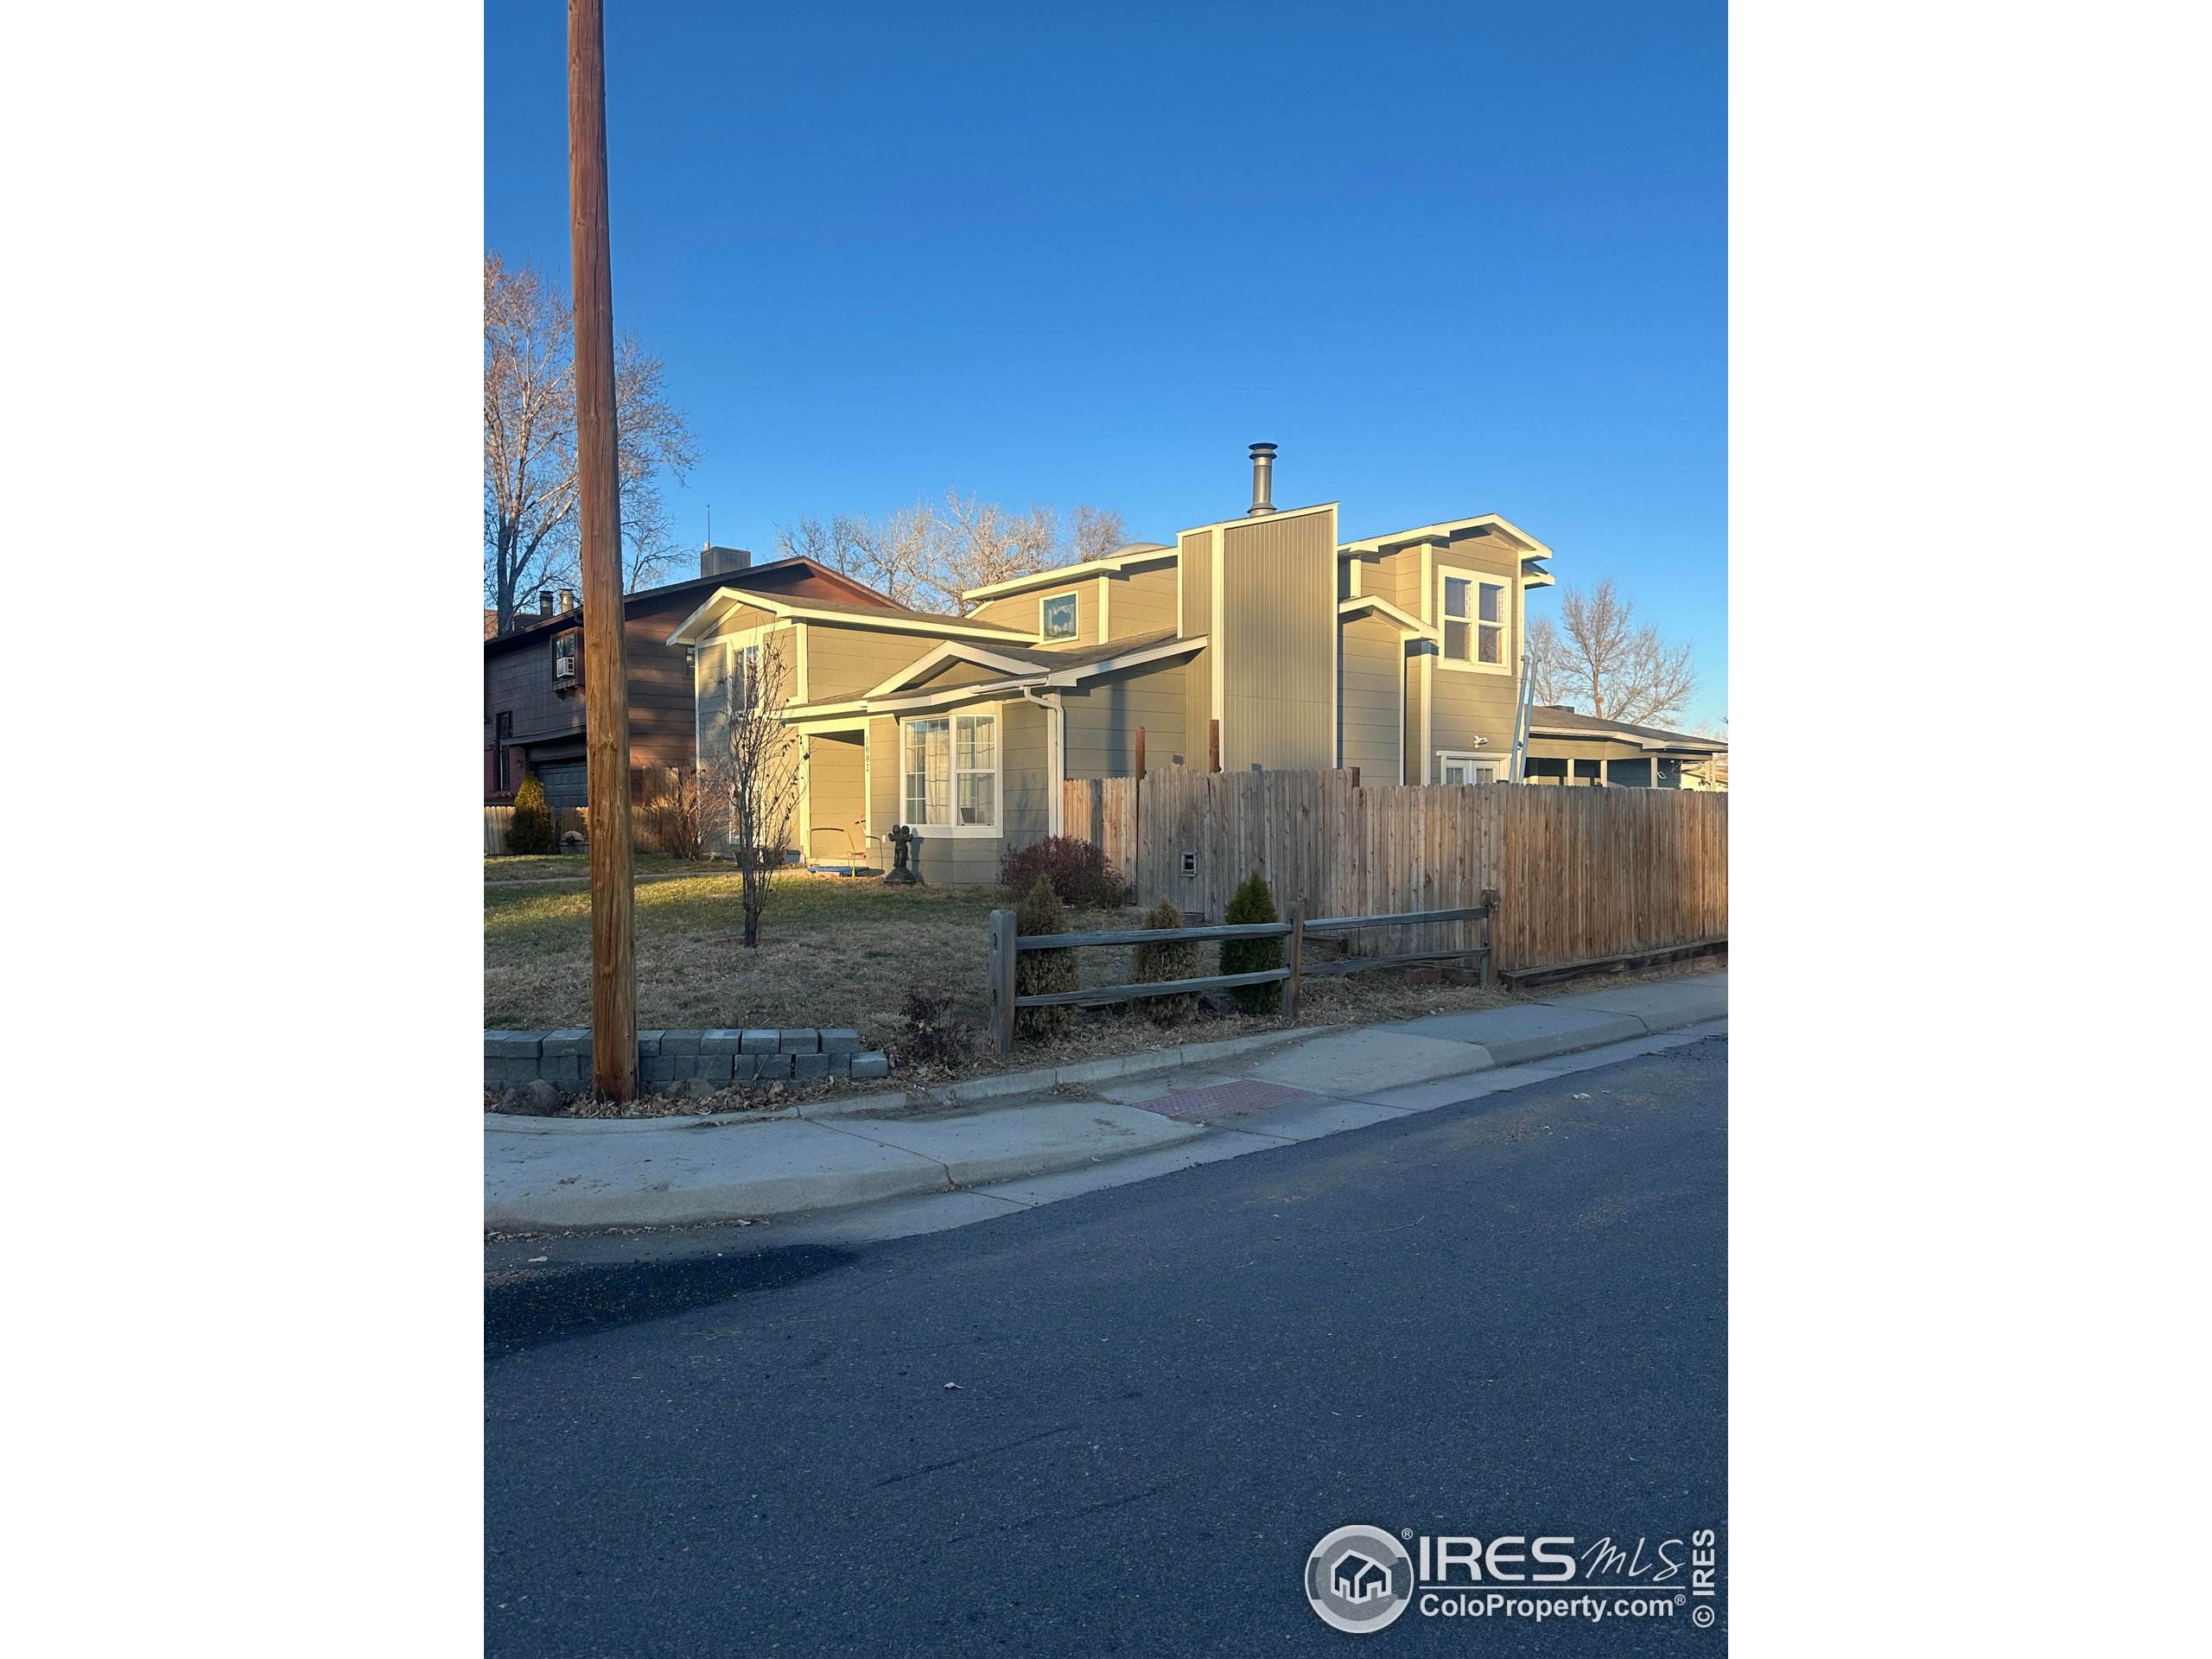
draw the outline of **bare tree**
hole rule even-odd
[[[1034,505],[1020,515],[975,496],[963,498],[957,490],[947,492],[938,582],[956,607],[963,591],[1046,569],[1054,563],[1060,548],[1058,513],[1050,505]]]
[[[762,917],[771,900],[773,873],[781,867],[791,836],[801,793],[802,737],[785,726],[782,717],[791,684],[787,654],[772,634],[766,641],[735,652],[733,669],[716,682],[713,743],[705,764],[707,790],[722,810],[728,849],[740,866],[743,944],[749,949],[759,947]]]
[[[1071,551],[1075,561],[1084,562],[1103,558],[1129,542],[1122,513],[1081,504],[1074,509],[1071,520]]]
[[[532,266],[511,270],[495,251],[484,262],[484,467],[485,598],[501,632],[511,627],[519,599],[534,588],[576,580],[576,477],[572,320],[568,300]],[[665,397],[662,362],[626,335],[617,341],[616,420],[626,575],[633,590],[675,556],[658,481],[663,471],[684,479],[698,455],[685,418]]]
[[[826,521],[806,516],[775,528],[779,556],[807,556],[867,583],[901,605],[952,614],[963,608],[963,591],[1072,560],[1096,558],[1127,543],[1127,531],[1121,513],[1084,505],[1072,515],[1070,539],[1063,541],[1058,510],[1046,504],[1020,512],[950,490],[942,506],[924,501],[894,510],[880,518],[839,513]]]
[[[1649,724],[1679,714],[1696,691],[1697,681],[1690,645],[1664,641],[1654,626],[1636,624],[1633,603],[1621,597],[1610,578],[1591,592],[1570,586],[1562,592],[1559,619],[1544,618],[1529,626],[1536,702],[1583,706],[1595,717],[1635,724]]]

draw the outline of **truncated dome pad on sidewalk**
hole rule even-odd
[[[1224,1117],[1241,1116],[1313,1097],[1311,1091],[1262,1081],[1240,1080],[1131,1103],[1142,1109],[1186,1121],[1211,1121]]]

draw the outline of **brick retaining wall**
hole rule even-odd
[[[832,1077],[866,1080],[887,1077],[889,1064],[883,1052],[861,1049],[857,1032],[843,1028],[650,1030],[639,1033],[639,1086],[648,1092],[694,1078],[716,1085],[786,1079],[802,1083]],[[540,1077],[572,1094],[588,1087],[591,1079],[591,1033],[583,1027],[547,1031],[486,1031],[485,1035],[485,1087],[493,1092],[513,1089]]]

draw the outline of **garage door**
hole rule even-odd
[[[586,767],[582,760],[548,763],[539,766],[537,770],[549,807],[556,812],[564,808],[584,808],[587,804]]]

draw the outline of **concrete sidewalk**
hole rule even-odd
[[[1163,1056],[1164,1068],[1080,1084],[1092,1098],[1071,1100],[1051,1069],[1037,1073],[1031,1092],[1006,1092],[982,1105],[869,1111],[863,1102],[829,1115],[745,1120],[486,1120],[486,1226],[503,1232],[682,1225],[803,1213],[890,1198],[959,1191],[1014,1208],[1394,1118],[1726,1029],[1726,972],[1550,997],[1487,1011],[1441,1014],[1315,1035],[1206,1059],[1202,1045]]]

